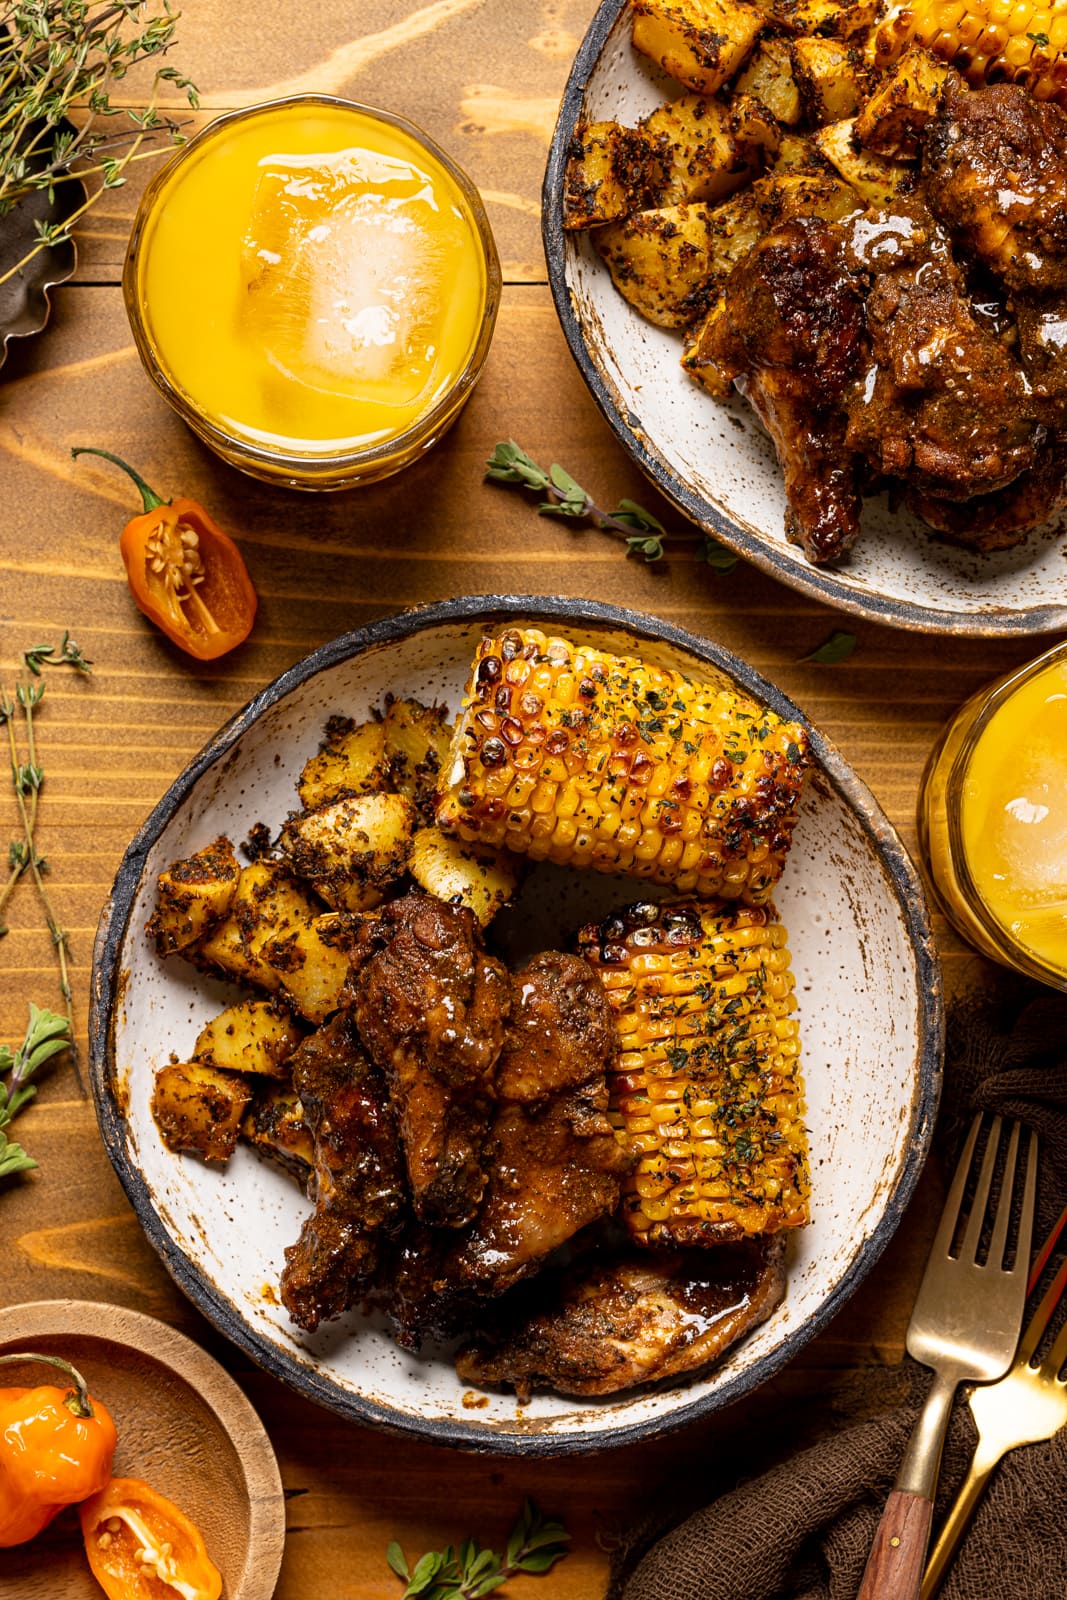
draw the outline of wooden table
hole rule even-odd
[[[75,281],[58,292],[48,332],[14,350],[0,380],[3,516],[0,526],[0,672],[10,685],[22,651],[69,628],[96,665],[90,681],[53,673],[39,720],[45,780],[39,831],[58,915],[70,934],[78,1025],[84,1035],[93,931],[123,849],[156,800],[212,731],[264,684],[325,639],[404,606],[471,591],[590,596],[657,613],[723,643],[780,685],[836,741],[913,847],[915,792],[928,747],[949,711],[982,683],[1035,653],[1034,642],[937,640],[848,621],[742,564],[726,578],[682,555],[654,568],[626,558],[610,539],[537,516],[521,494],[484,484],[481,469],[498,438],[512,435],[539,461],[561,460],[598,500],[629,495],[674,520],[614,441],[570,359],[547,291],[539,234],[539,186],[556,106],[593,0],[303,0],[199,0],[182,19],[176,60],[201,87],[206,113],[304,89],[335,92],[389,107],[423,124],[469,171],[485,195],[507,281],[494,345],[482,383],[443,449],[393,481],[337,497],[304,497],[266,488],[224,467],[186,431],[146,381],[132,346],[117,279],[143,173],[92,211],[79,235],[81,261]],[[289,1538],[278,1600],[399,1595],[382,1553],[392,1536],[412,1555],[471,1534],[499,1542],[526,1493],[565,1516],[575,1548],[549,1581],[519,1579],[508,1593],[588,1600],[602,1593],[610,1539],[662,1489],[699,1479],[727,1442],[765,1426],[788,1431],[796,1407],[871,1360],[896,1361],[927,1239],[933,1187],[922,1189],[883,1263],[827,1331],[774,1383],[728,1414],[660,1442],[559,1464],[487,1461],[385,1437],[332,1419],[245,1364],[179,1294],[142,1234],[101,1147],[92,1110],[66,1070],[50,1076],[17,1131],[41,1166],[1,1194],[0,1303],[69,1297],[122,1303],[180,1326],[226,1362],[257,1406],[276,1447],[289,1500]],[[198,497],[240,541],[262,603],[251,643],[219,666],[195,666],[142,620],[127,591],[116,538],[133,505],[128,484],[101,464],[69,459],[72,444],[100,444],[131,460],[160,491]],[[28,1001],[58,1007],[54,957],[28,882],[12,898],[0,951],[0,1041],[21,1039]],[[939,925],[949,995],[987,969]],[[848,663],[824,668],[801,660],[840,625],[859,637]],[[14,801],[1,793],[0,818],[14,832]]]

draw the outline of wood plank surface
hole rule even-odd
[[[495,592],[589,596],[665,616],[729,647],[781,686],[840,747],[913,848],[916,786],[937,728],[973,689],[1036,652],[1032,641],[938,641],[847,620],[742,564],[725,577],[684,556],[649,568],[602,535],[538,517],[522,494],[483,482],[483,463],[499,438],[512,435],[539,461],[561,460],[598,499],[632,495],[670,524],[675,518],[617,445],[574,368],[551,307],[539,245],[539,185],[556,105],[573,53],[593,11],[590,0],[378,0],[242,4],[201,0],[182,17],[176,61],[198,81],[212,110],[311,87],[386,105],[425,125],[468,169],[485,191],[509,281],[484,381],[443,447],[397,479],[341,496],[299,496],[259,485],[224,467],[185,430],[147,382],[134,354],[117,281],[142,172],[89,216],[77,281],[58,293],[47,334],[14,349],[0,381],[0,681],[11,684],[22,650],[69,627],[95,665],[92,680],[51,675],[39,721],[44,787],[39,832],[58,914],[71,936],[76,1004],[83,1045],[92,941],[101,908],[127,841],[190,757],[255,691],[324,640],[385,613],[450,595]],[[386,1540],[396,1536],[410,1554],[473,1534],[500,1541],[526,1493],[565,1515],[576,1549],[548,1581],[515,1581],[508,1592],[585,1600],[601,1595],[611,1539],[674,1481],[696,1483],[745,1433],[789,1428],[815,1396],[825,1405],[858,1364],[896,1359],[937,1205],[938,1175],[930,1172],[884,1263],[825,1333],[776,1381],[727,1415],[666,1440],[571,1463],[491,1462],[388,1438],[336,1421],[246,1365],[181,1297],[139,1230],[69,1073],[54,1073],[18,1130],[41,1166],[1,1194],[0,1304],[63,1296],[120,1303],[158,1316],[189,1332],[232,1369],[264,1419],[278,1453],[289,1502],[289,1540],[279,1598],[397,1596],[400,1587],[383,1562]],[[69,459],[73,444],[103,445],[136,464],[159,491],[197,497],[240,542],[262,602],[252,641],[219,665],[196,666],[144,623],[126,588],[117,537],[133,506],[125,480],[98,461]],[[8,906],[9,933],[0,942],[0,1041],[21,1038],[28,1000],[58,1005],[53,953],[26,881]],[[938,924],[949,993],[986,978],[986,966]],[[839,625],[858,635],[854,657],[834,669],[802,661]],[[0,841],[15,829],[14,801],[0,789]]]

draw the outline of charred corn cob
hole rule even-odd
[[[877,68],[896,61],[908,43],[917,42],[960,70],[972,86],[1017,81],[1039,100],[1051,99],[1067,110],[1067,0],[914,0],[913,4],[894,7],[875,32],[874,53]]]
[[[614,1012],[622,1048],[617,1071],[609,1077],[610,1113],[616,1127],[639,1153],[639,1162],[623,1193],[622,1214],[635,1240],[648,1245],[712,1245],[803,1224],[808,1220],[809,1174],[795,1004],[785,929],[771,906],[753,908],[689,901],[638,905],[582,932],[579,949],[601,976]]]
[[[767,899],[784,866],[809,753],[806,730],[733,691],[693,682],[679,673],[547,636],[536,630],[515,628],[481,640],[442,778],[437,820],[462,837],[563,864],[651,878],[689,892],[759,903]]]

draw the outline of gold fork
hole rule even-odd
[[[994,1117],[958,1255],[951,1252],[963,1211],[967,1182],[982,1121],[981,1114],[975,1118],[948,1195],[907,1330],[906,1349],[917,1360],[935,1370],[934,1381],[911,1436],[869,1554],[857,1600],[917,1600],[929,1538],[933,1500],[944,1440],[956,1390],[963,1381],[991,1382],[1007,1372],[1016,1350],[1025,1304],[1036,1181],[1036,1135],[1031,1132],[1016,1247],[1012,1268],[1004,1266],[1012,1202],[1020,1187],[1020,1125],[1013,1122],[986,1261],[978,1261],[1003,1120]]]
[[[975,1389],[968,1399],[978,1432],[978,1444],[965,1479],[936,1542],[923,1578],[920,1600],[929,1600],[939,1588],[965,1529],[997,1463],[1014,1447],[1051,1438],[1067,1421],[1067,1383],[1059,1377],[1067,1357],[1067,1323],[1040,1364],[1033,1366],[1033,1357],[1067,1285],[1066,1259],[1043,1297],[1021,1339],[1014,1364],[1005,1377],[991,1385]],[[1067,1222],[1066,1208],[1049,1236],[1031,1273],[1029,1289],[1034,1289]]]

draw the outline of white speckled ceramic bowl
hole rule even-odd
[[[404,1355],[380,1322],[354,1313],[308,1337],[290,1324],[276,1294],[284,1248],[298,1233],[308,1203],[288,1179],[243,1147],[223,1172],[165,1150],[148,1109],[155,1069],[191,1048],[198,1029],[236,993],[179,961],[161,962],[144,935],[159,870],[223,833],[240,842],[257,821],[276,828],[295,804],[295,780],[333,712],[363,717],[390,692],[458,705],[482,628],[517,620],[739,687],[789,718],[802,716],[779,691],[717,645],[651,618],[591,602],[499,596],[453,600],[375,624],[326,645],[271,684],[223,729],[168,791],[126,853],[101,923],[94,963],[91,1068],[100,1125],[114,1165],[148,1235],[179,1284],[220,1330],[269,1371],[342,1415],[482,1450],[547,1454],[592,1450],[655,1434],[728,1403],[771,1376],[822,1328],[873,1266],[899,1221],[927,1151],[939,1090],[942,1035],[940,976],[920,884],[912,864],[871,795],[822,736],[811,730],[815,759],[778,902],[789,928],[800,1003],[812,1151],[813,1221],[791,1240],[788,1295],[773,1316],[708,1375],[684,1383],[593,1402],[542,1394],[522,1408],[511,1395],[465,1393],[444,1350]],[[517,913],[506,913],[500,936],[510,957],[565,941],[583,920],[649,894],[643,882],[538,866],[527,879]]]
[[[621,297],[586,234],[562,231],[562,190],[568,150],[578,119],[615,120],[631,126],[665,100],[677,96],[682,88],[631,47],[628,0],[604,0],[578,52],[563,99],[543,185],[543,232],[550,282],[564,334],[595,399],[620,440],[656,485],[686,516],[771,575],[824,602],[886,624],[936,633],[1028,635],[1067,629],[1067,516],[1062,514],[1014,549],[980,556],[940,542],[911,513],[890,511],[885,494],[866,503],[862,535],[850,555],[832,566],[816,567],[785,537],[782,475],[771,443],[750,408],[738,398],[728,404],[713,400],[682,371],[680,335],[649,323]]]

